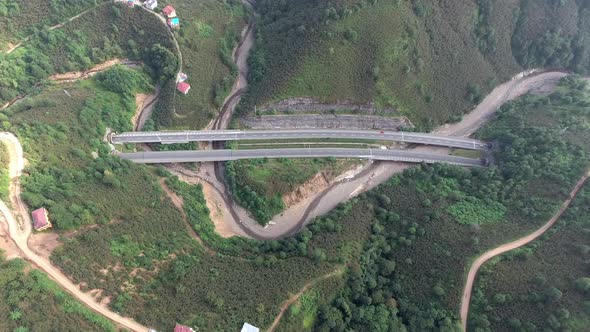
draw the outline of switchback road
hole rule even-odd
[[[240,150],[201,150],[179,151],[142,152],[128,153],[120,153],[119,157],[138,163],[171,163],[194,162],[224,161],[259,158],[314,158],[325,157],[348,158],[357,158],[373,160],[380,160],[417,163],[436,163],[438,162],[462,166],[483,166],[482,160],[470,158],[437,154],[412,152],[403,150],[381,149],[324,148],[295,148],[291,149],[262,149]]]
[[[453,137],[424,133],[388,131],[368,130],[322,129],[286,129],[284,130],[219,130],[185,131],[137,132],[128,132],[112,135],[111,140],[114,144],[137,143],[159,143],[166,144],[196,142],[229,141],[240,140],[267,140],[290,139],[355,139],[389,141],[395,141],[409,143],[441,146],[474,150],[488,150],[490,146],[488,143],[464,137]]]

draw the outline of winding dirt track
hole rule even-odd
[[[461,319],[464,331],[466,331],[468,314],[472,290],[477,273],[483,264],[492,258],[525,245],[536,239],[546,232],[551,227],[556,223],[569,206],[590,176],[590,170],[580,179],[570,193],[569,197],[562,205],[558,212],[545,224],[534,232],[528,235],[511,242],[490,250],[478,257],[474,262],[469,270],[462,298],[461,309]]]
[[[23,150],[17,138],[12,133],[0,132],[0,140],[7,145],[10,157],[9,174],[11,180],[10,187],[10,200],[14,210],[12,210],[2,201],[0,201],[0,212],[3,214],[8,225],[9,235],[21,252],[24,258],[46,273],[63,288],[84,304],[97,313],[109,319],[120,326],[133,331],[148,331],[149,329],[130,318],[123,317],[111,311],[106,307],[100,304],[89,294],[83,292],[62,273],[59,269],[52,265],[50,261],[33,252],[28,245],[28,240],[32,230],[32,223],[26,206],[20,196],[20,186],[19,177],[21,176],[24,165]]]

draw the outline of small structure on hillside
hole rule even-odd
[[[178,83],[186,81],[188,79],[188,75],[184,73],[182,73],[182,72],[178,74],[177,81]]]
[[[183,325],[177,324],[176,325],[174,329],[174,332],[196,332],[191,328]]]
[[[260,329],[250,324],[245,322],[241,330],[241,332],[259,332],[260,330]]]
[[[173,18],[176,17],[176,13],[175,8],[170,5],[166,5],[162,10],[162,14],[167,17],[169,18]]]
[[[177,28],[179,25],[179,18],[175,17],[176,18],[169,18],[167,21],[168,26],[171,28]]]
[[[180,82],[177,86],[177,90],[184,94],[184,95],[188,94],[189,91],[191,87],[187,82]]]
[[[49,219],[48,215],[48,211],[44,208],[42,207],[32,212],[33,225],[35,230],[38,231],[42,231],[44,230],[52,227],[52,225]]]
[[[155,10],[157,8],[158,4],[157,0],[148,0],[143,3],[143,4],[145,7],[151,10]]]
[[[131,8],[133,8],[135,5],[135,0],[127,0],[126,3],[127,6]]]

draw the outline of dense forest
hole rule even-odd
[[[42,331],[116,331],[115,326],[107,319],[95,313],[77,301],[73,297],[62,290],[41,271],[33,269],[24,261],[20,259],[5,261],[0,250],[0,303],[0,330],[17,332]]]
[[[536,331],[542,328],[548,331],[586,331],[590,325],[590,271],[588,267],[590,234],[589,230],[590,202],[590,191],[587,184],[576,198],[560,222],[540,239],[527,246],[504,255],[499,259],[485,265],[477,281],[469,318],[470,329],[481,331],[515,330],[522,331]]]

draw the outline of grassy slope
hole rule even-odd
[[[78,14],[104,1],[87,0],[71,2],[63,0],[54,0],[50,1],[42,0],[26,0],[22,1],[10,0],[4,0],[0,2],[0,51],[6,49],[9,43],[16,44],[22,39],[33,33],[37,30],[47,26],[52,26]]]
[[[249,107],[249,103],[262,103],[293,96],[313,96],[327,101],[350,99],[360,102],[374,101],[383,106],[394,106],[410,117],[414,123],[427,128],[467,111],[471,105],[465,98],[467,85],[471,83],[485,87],[490,80],[504,80],[520,69],[511,55],[510,38],[513,27],[512,17],[513,1],[501,6],[494,6],[493,17],[499,41],[495,55],[487,57],[478,50],[473,36],[474,14],[478,8],[474,1],[465,1],[442,4],[438,2],[423,1],[427,9],[424,17],[416,17],[411,1],[379,1],[372,5],[368,5],[343,18],[314,26],[320,32],[304,50],[291,50],[297,57],[289,62],[293,69],[282,68],[280,60],[275,58],[275,53],[265,46],[277,47],[266,40],[276,37],[283,41],[289,40],[281,30],[264,29],[264,15],[261,33],[265,43],[261,44],[266,60],[266,77],[253,86],[252,93],[245,106]],[[357,39],[345,37],[347,29],[351,29],[357,34]],[[287,14],[278,21],[287,21]]]
[[[6,331],[116,331],[115,326],[109,321],[90,310],[61,289],[42,272],[33,269],[24,261],[17,259],[7,262],[2,259],[0,266],[2,273],[0,277],[0,330]],[[42,308],[42,314],[38,311]]]
[[[8,198],[8,191],[10,179],[9,176],[9,156],[6,144],[1,143],[0,146],[0,199],[5,200]]]
[[[586,331],[590,323],[588,303],[588,294],[576,288],[576,280],[588,276],[588,253],[587,246],[589,242],[588,222],[590,202],[590,191],[586,185],[560,222],[541,239],[534,242],[526,247],[507,254],[494,262],[486,264],[478,278],[474,294],[469,323],[472,328],[479,326],[482,331],[514,330],[520,327],[531,331],[548,325],[554,330]],[[554,286],[564,294],[560,298],[548,299],[548,292]]]
[[[176,94],[176,114],[180,117],[172,119],[171,128],[197,129],[205,127],[208,123],[217,113],[225,97],[231,88],[235,76],[231,56],[232,51],[245,24],[246,14],[241,4],[237,1],[223,2],[215,0],[193,2],[179,1],[169,1],[175,8],[181,22],[181,27],[176,34],[181,50],[183,58],[183,71],[189,75],[187,82],[191,84],[191,90],[188,95]]]
[[[248,209],[256,220],[262,224],[266,224],[275,215],[281,212],[285,207],[281,197],[291,192],[321,171],[329,178],[337,175],[354,162],[344,160],[338,161],[327,158],[315,158],[313,159],[255,159],[228,163],[226,175],[232,192],[240,204]]]

